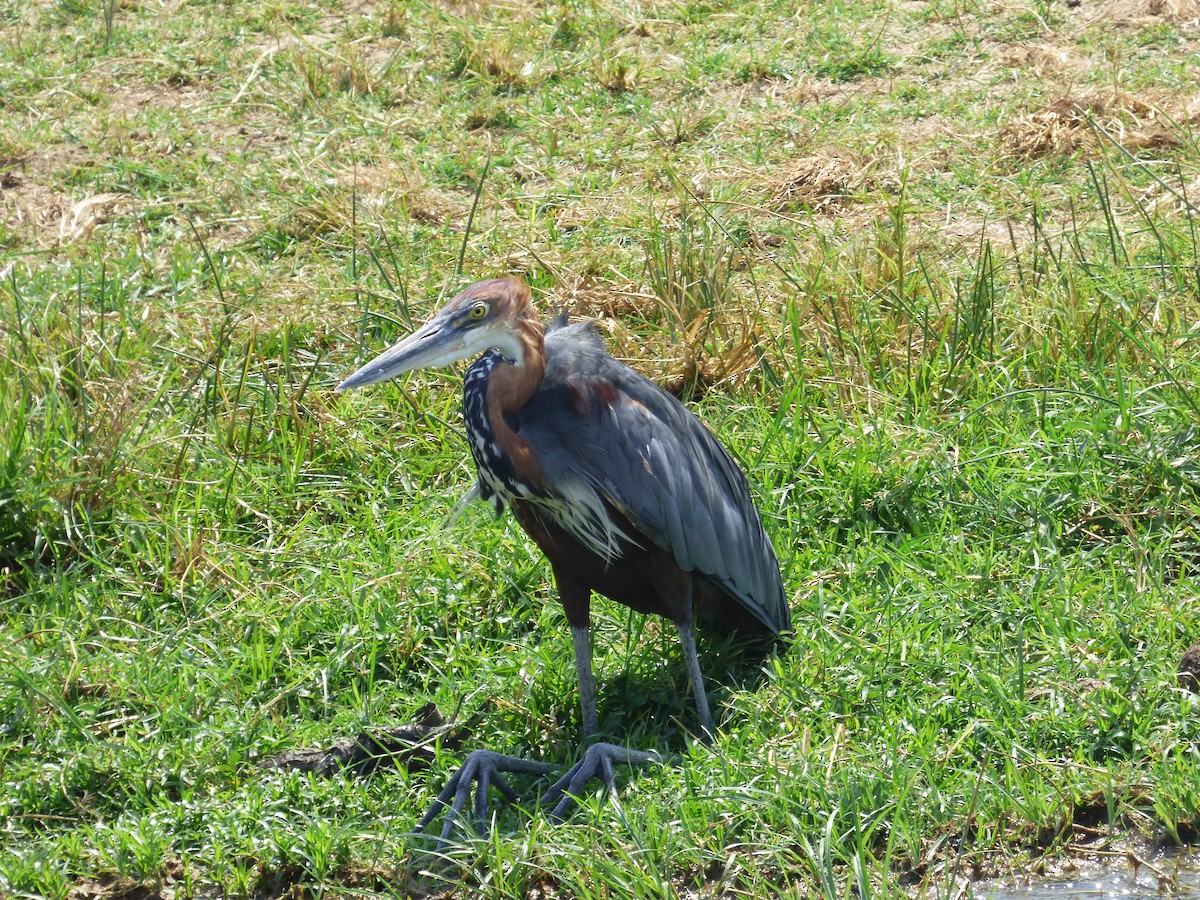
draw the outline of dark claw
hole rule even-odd
[[[421,833],[443,809],[448,808],[446,820],[435,852],[442,852],[448,844],[450,835],[469,799],[474,785],[475,791],[474,811],[477,829],[482,837],[486,835],[488,824],[488,803],[489,787],[494,785],[509,802],[516,802],[521,798],[499,773],[504,772],[539,775],[547,774],[552,767],[546,763],[536,762],[481,749],[470,753],[422,818],[413,829],[414,834]]]
[[[613,764],[641,765],[669,762],[656,752],[632,750],[612,743],[595,743],[588,747],[583,758],[545,792],[539,802],[544,806],[555,804],[548,818],[555,823],[561,823],[582,794],[587,782],[593,778],[600,778],[608,791],[616,791]]]

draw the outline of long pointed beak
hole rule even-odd
[[[451,364],[469,354],[463,331],[451,322],[449,316],[439,313],[417,331],[387,349],[340,383],[335,389],[339,392],[392,379],[409,371],[424,368],[435,368]]]

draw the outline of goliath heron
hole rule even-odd
[[[594,325],[556,322],[544,332],[525,283],[515,278],[502,278],[475,283],[450,301],[428,323],[369,362],[339,385],[339,391],[384,381],[419,368],[442,367],[481,353],[465,374],[463,402],[466,428],[478,475],[477,492],[500,512],[506,504],[549,561],[572,635],[586,744],[599,732],[589,633],[589,610],[592,590],[642,613],[664,615],[678,630],[701,728],[707,739],[713,724],[700,669],[693,622],[702,621],[752,633],[779,635],[791,626],[777,560],[740,469],[710,432],[674,397],[606,353]],[[441,837],[443,846],[476,784],[476,817],[486,819],[488,786],[493,783],[511,801],[517,797],[500,772],[546,773],[547,765],[479,749],[470,755],[415,829],[423,830],[444,807],[450,807]],[[597,776],[614,789],[613,763],[642,764],[660,759],[657,754],[592,742],[580,762],[545,793],[542,803],[556,803],[550,817],[561,820],[588,780]]]

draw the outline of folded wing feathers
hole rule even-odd
[[[622,512],[650,540],[673,553],[681,568],[711,577],[738,598],[747,609],[778,632],[790,626],[777,564],[740,470],[719,443],[689,411],[656,386],[606,355],[599,334],[582,324],[557,327],[547,335],[548,351],[555,340],[572,340],[575,364],[591,366],[583,374],[617,388],[617,399],[606,407],[595,405],[582,417],[565,413],[550,401],[537,418],[537,427],[554,431],[546,436],[567,451],[556,459],[554,477],[579,489],[584,484]],[[567,385],[566,374],[556,370],[550,353],[544,386]],[[611,547],[612,534],[593,534],[590,544]]]

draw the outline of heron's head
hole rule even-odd
[[[339,384],[336,390],[341,391],[389,380],[415,369],[442,367],[477,355],[488,349],[495,349],[519,366],[523,362],[532,332],[541,333],[528,286],[520,279],[508,277],[482,281],[472,285],[451,300],[422,327],[386,350]]]

